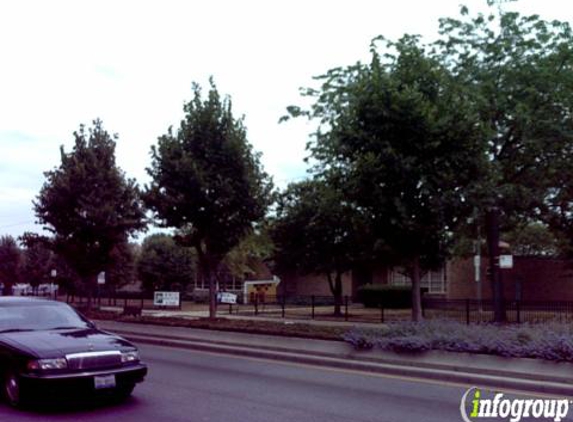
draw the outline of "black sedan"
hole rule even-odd
[[[95,325],[66,304],[45,299],[13,297],[0,297],[0,377],[3,394],[7,402],[13,406],[18,406],[34,399],[48,400],[74,396],[82,397],[103,395],[124,398],[129,396],[137,383],[142,382],[147,372],[147,367],[141,362],[137,348],[131,343],[120,337],[97,329]]]

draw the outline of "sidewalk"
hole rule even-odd
[[[260,358],[286,361],[414,378],[431,379],[464,384],[464,385],[516,390],[573,397],[573,364],[548,362],[540,360],[507,358],[492,356],[442,352],[429,352],[411,355],[398,354],[380,350],[356,351],[348,344],[342,341],[311,340],[298,338],[164,326],[134,323],[124,323],[109,321],[97,321],[98,326],[103,329],[115,332],[135,342]]]
[[[237,315],[228,313],[223,310],[218,310],[217,317],[233,320],[268,321],[288,324],[301,323],[311,325],[323,326],[354,327],[360,327],[373,328],[381,326],[381,323],[364,322],[346,321],[342,320],[338,321],[315,319],[305,318],[298,319],[290,316],[283,318],[279,316],[274,317],[264,316],[264,314],[254,315],[247,315],[243,314]],[[208,310],[194,311],[172,310],[158,310],[142,309],[142,315],[160,317],[175,317],[187,319],[195,319],[206,318],[210,315]],[[114,306],[101,306],[100,310],[109,311],[121,312],[124,307]]]

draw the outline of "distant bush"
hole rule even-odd
[[[410,286],[398,286],[378,284],[367,284],[357,288],[357,299],[366,307],[371,308],[375,307],[379,309],[380,305],[386,309],[400,309],[411,308],[411,300],[412,290]],[[423,294],[428,289],[422,289]]]
[[[393,323],[377,329],[362,329],[356,328],[345,334],[344,339],[358,349],[366,349],[376,347],[397,352],[423,352],[429,350],[438,350],[456,352],[481,353],[509,357],[535,358],[563,362],[573,362],[573,326],[559,323],[531,324],[500,326],[486,324],[468,325],[450,321],[431,320],[420,323]]]

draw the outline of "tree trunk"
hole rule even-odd
[[[334,316],[338,317],[342,317],[343,315],[341,311],[342,303],[342,275],[337,271],[335,279],[334,299],[335,303]]]
[[[209,287],[209,319],[214,320],[217,316],[217,292],[216,277],[214,277],[210,267],[207,274]]]
[[[336,272],[335,278],[333,281],[331,273],[327,273],[327,276],[331,293],[334,299],[334,317],[342,317],[343,315],[341,311],[342,303],[342,285],[341,274],[338,272]]]
[[[417,322],[422,321],[423,317],[422,315],[421,296],[421,287],[420,266],[419,257],[415,257],[412,261],[411,266],[411,275],[410,275],[412,287],[412,321]]]
[[[209,319],[214,320],[217,316],[217,291],[216,278],[213,274],[214,266],[211,258],[207,252],[203,250],[201,244],[196,244],[195,249],[197,250],[197,254],[199,262],[199,266],[201,270],[203,278],[204,280],[206,278],[208,283],[209,289]]]
[[[94,291],[95,285],[97,282],[97,275],[89,275],[84,278],[83,283],[85,285],[87,292],[87,296],[88,294],[87,300],[86,311],[91,311],[92,307],[92,302],[94,295]]]

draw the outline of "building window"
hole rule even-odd
[[[434,271],[429,271],[422,276],[421,281],[421,288],[427,288],[429,293],[434,293],[436,294],[445,293],[446,289],[445,276],[445,270],[443,266],[441,269]],[[403,269],[399,268],[390,269],[389,280],[391,285],[400,286],[411,286],[411,281],[409,277],[405,275]]]

